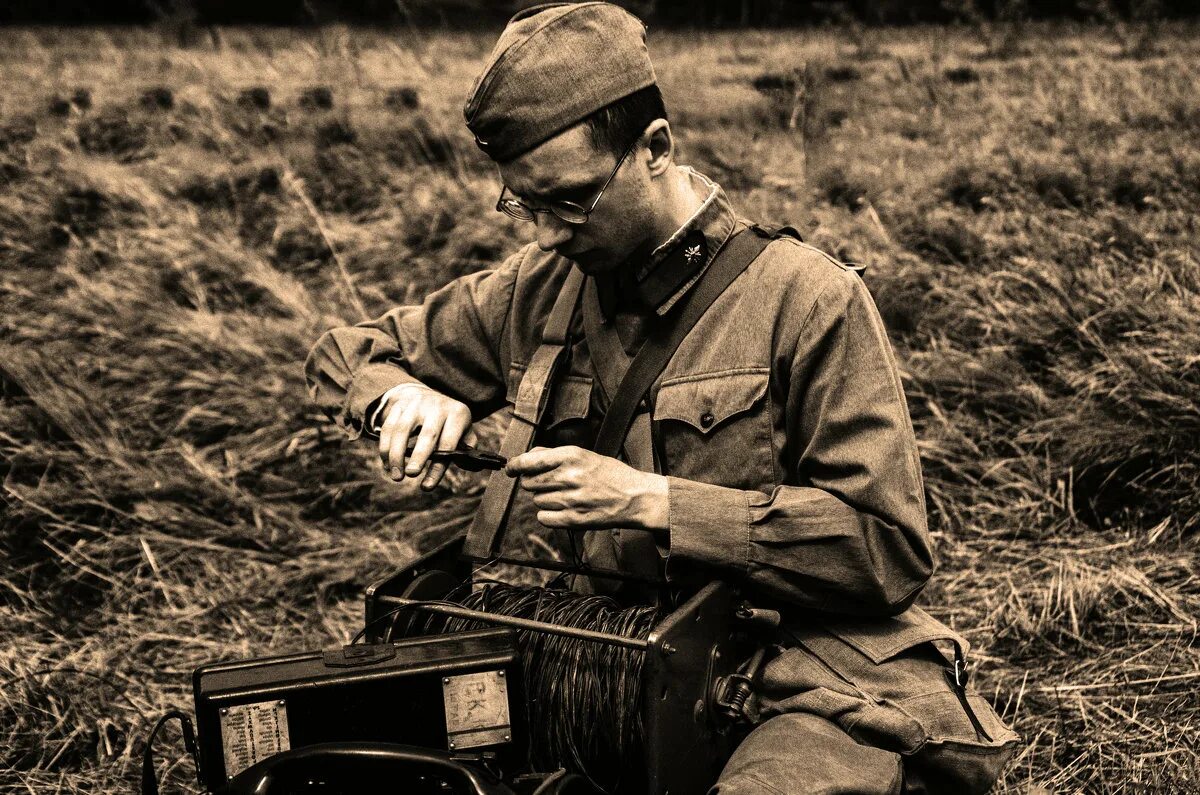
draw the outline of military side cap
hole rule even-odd
[[[616,5],[600,2],[543,4],[521,11],[510,20],[473,87],[463,113],[479,147],[493,160],[501,163],[516,158],[598,110],[657,82],[645,43],[645,26],[639,19]]]

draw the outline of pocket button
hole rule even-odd
[[[701,415],[700,420],[701,425],[704,429],[708,429],[713,425],[715,418],[711,412],[706,412]]]

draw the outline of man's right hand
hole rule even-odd
[[[475,443],[475,435],[471,428],[471,412],[465,404],[422,384],[407,383],[390,390],[382,397],[384,417],[379,436],[379,453],[385,472],[394,480],[421,475],[429,464],[429,456],[436,450],[455,450],[461,442]],[[441,480],[447,469],[446,463],[433,463],[425,473],[421,485],[426,490],[434,488]],[[408,450],[415,433],[415,446]]]

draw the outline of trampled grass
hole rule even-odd
[[[420,549],[463,528],[479,494],[476,479],[428,496],[383,480],[367,448],[348,445],[305,401],[299,363],[320,331],[420,297],[449,278],[492,264],[522,242],[522,229],[491,209],[499,184],[460,123],[459,109],[489,37],[327,29],[315,32],[223,30],[223,50],[174,48],[150,30],[0,30],[0,443],[5,515],[0,526],[0,788],[33,792],[128,791],[147,728],[166,707],[189,707],[189,671],[206,661],[342,644],[359,628],[362,587]],[[867,278],[897,346],[922,452],[941,569],[922,602],[974,642],[977,684],[1028,740],[1000,786],[1003,792],[1179,792],[1200,790],[1197,518],[1200,514],[1200,268],[1195,208],[1200,197],[1200,45],[1187,30],[1134,60],[1100,30],[1032,28],[1012,58],[989,57],[970,35],[935,29],[872,32],[870,49],[837,31],[653,35],[651,43],[681,145],[680,158],[720,179],[747,216],[798,226],[814,244],[869,267]],[[191,772],[174,735],[166,735],[170,779],[185,786]]]

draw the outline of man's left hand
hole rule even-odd
[[[586,530],[616,528],[633,528],[665,532],[669,526],[667,477],[637,470],[616,459],[574,446],[549,448],[537,447],[508,461],[505,472],[512,477],[521,476],[521,486],[533,494],[533,501],[538,509],[537,520],[547,527]]]

